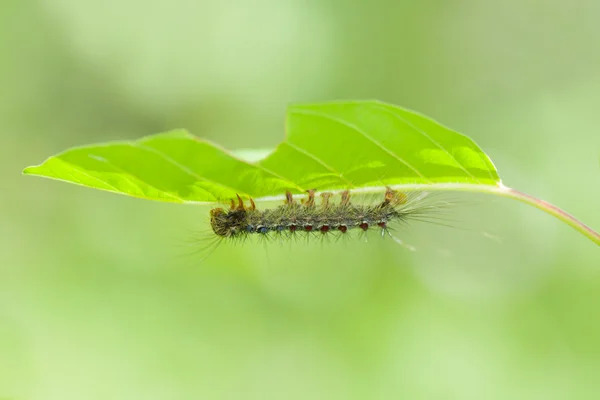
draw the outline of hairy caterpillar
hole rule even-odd
[[[272,209],[259,210],[251,198],[247,207],[241,197],[237,195],[237,203],[232,199],[230,209],[215,208],[210,211],[210,224],[213,232],[218,238],[244,239],[252,235],[260,235],[264,237],[271,237],[275,235],[291,236],[303,233],[307,235],[330,234],[344,235],[351,230],[367,231],[376,228],[383,235],[387,234],[399,242],[399,240],[391,235],[388,226],[389,222],[404,222],[411,218],[418,219],[425,216],[425,211],[430,208],[417,201],[421,196],[410,196],[387,187],[382,201],[373,205],[352,204],[349,191],[342,192],[339,202],[332,201],[333,194],[329,192],[321,193],[319,202],[316,201],[315,190],[309,190],[307,199],[297,203],[290,192],[286,192],[286,199],[284,204]]]
[[[188,243],[194,250],[188,255],[200,255],[202,261],[209,257],[221,244],[242,244],[248,242],[253,243],[255,239],[264,244],[268,242],[295,242],[301,239],[331,243],[330,239],[345,241],[360,238],[367,243],[372,235],[388,238],[408,250],[413,251],[418,249],[399,237],[412,222],[421,222],[467,231],[450,213],[454,214],[460,204],[472,206],[472,202],[465,203],[454,198],[449,198],[438,192],[424,191],[399,191],[385,186],[385,193],[376,195],[358,191],[324,192],[319,194],[314,190],[308,190],[306,195],[292,195],[289,191],[285,194],[283,203],[259,207],[251,197],[245,200],[239,195],[225,206],[213,208],[209,212],[207,229],[201,234],[196,233]],[[447,253],[445,248],[440,249],[429,243],[419,243],[419,248],[425,245],[429,250],[433,249]],[[406,232],[410,239],[419,241],[420,233]],[[270,203],[274,200],[263,200]]]

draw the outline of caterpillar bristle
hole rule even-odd
[[[210,221],[212,230],[218,237],[245,240],[253,234],[265,238],[287,239],[303,232],[307,237],[318,235],[344,235],[353,230],[365,232],[379,228],[383,237],[388,231],[388,224],[394,222],[406,222],[413,214],[416,220],[421,219],[429,211],[417,204],[413,206],[410,196],[387,187],[382,201],[372,205],[354,204],[349,191],[343,191],[339,202],[334,202],[332,193],[326,192],[320,193],[320,201],[316,202],[316,189],[307,190],[308,196],[300,202],[296,202],[292,194],[287,191],[284,204],[275,208],[262,210],[257,209],[254,200],[250,198],[248,208],[239,194],[236,201],[232,199],[230,209],[226,212],[222,207],[210,210]],[[417,201],[420,197],[413,196]]]
[[[303,195],[286,192],[282,202],[278,204],[271,199],[262,198],[260,203],[248,196],[241,194],[222,201],[223,205],[209,210],[210,221],[201,232],[197,232],[189,245],[204,260],[220,246],[251,247],[261,243],[267,249],[271,249],[268,243],[293,248],[297,245],[316,244],[329,248],[343,243],[353,249],[360,243],[392,242],[412,251],[438,245],[438,241],[431,245],[429,231],[422,231],[424,225],[480,234],[491,238],[489,233],[467,227],[460,213],[471,210],[472,206],[481,204],[481,202],[466,201],[458,195],[434,191],[401,191],[386,187],[382,193],[377,194],[346,190],[333,192],[309,190]],[[418,243],[414,248],[409,242]]]

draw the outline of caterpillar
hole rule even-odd
[[[419,206],[416,198],[387,187],[382,202],[371,205],[352,204],[349,191],[342,192],[340,202],[332,202],[333,192],[320,193],[321,200],[316,202],[316,190],[308,190],[308,197],[299,202],[287,191],[284,204],[272,209],[259,210],[251,197],[247,206],[241,197],[237,194],[237,202],[232,199],[229,209],[215,208],[210,211],[210,223],[213,233],[219,238],[244,239],[251,235],[260,235],[267,238],[272,235],[319,234],[333,234],[343,235],[351,230],[366,231],[374,229],[379,230],[382,235],[389,234],[389,222],[402,222],[412,217],[418,219],[424,215],[425,207]]]

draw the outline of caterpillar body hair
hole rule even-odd
[[[210,211],[210,223],[213,233],[220,239],[245,239],[252,236],[270,237],[274,235],[292,236],[303,233],[308,235],[329,234],[343,235],[352,230],[364,231],[379,230],[382,234],[389,233],[388,224],[395,222],[405,222],[410,219],[421,220],[427,216],[426,206],[419,205],[421,196],[410,196],[387,187],[382,200],[376,204],[366,205],[352,203],[349,190],[342,192],[339,201],[333,201],[333,193],[325,192],[320,194],[321,199],[317,201],[315,190],[308,190],[308,197],[299,202],[287,191],[284,204],[272,209],[259,210],[251,198],[247,206],[238,194],[237,201],[232,200],[229,209],[215,208]]]

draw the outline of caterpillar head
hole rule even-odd
[[[233,236],[241,230],[246,225],[246,210],[238,208],[226,211],[221,208],[215,208],[210,211],[210,221],[212,229],[216,235],[223,237],[229,237]]]

